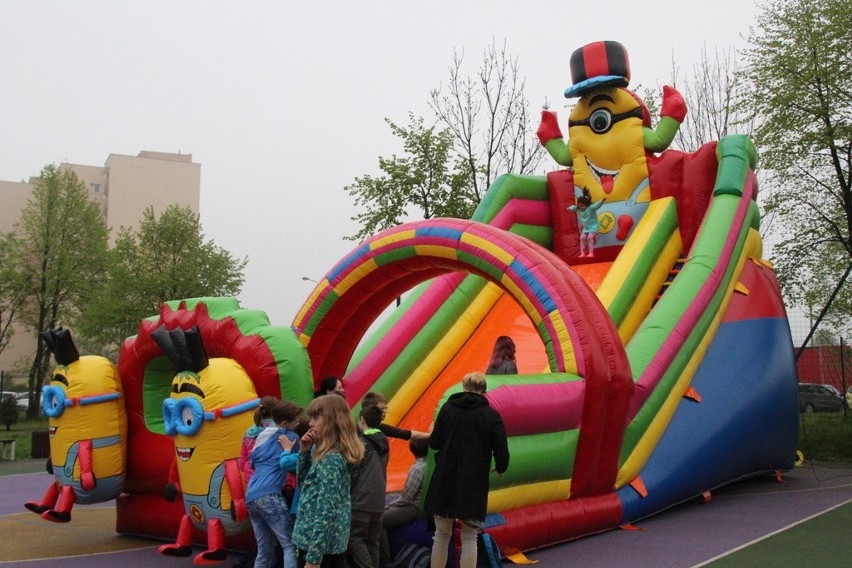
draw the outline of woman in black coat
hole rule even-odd
[[[498,412],[491,408],[484,394],[486,390],[485,374],[477,372],[466,375],[462,380],[463,391],[450,396],[439,413],[430,437],[430,446],[436,451],[435,466],[430,482],[426,500],[427,513],[434,516],[436,530],[432,552],[432,566],[444,566],[454,519],[462,520],[461,538],[462,542],[461,568],[473,568],[476,563],[476,533],[486,515],[492,456],[495,464],[494,470],[501,476],[508,466],[509,454],[504,423]]]

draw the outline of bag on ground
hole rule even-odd
[[[500,568],[502,555],[494,539],[487,532],[479,531],[477,535],[477,568]]]
[[[406,544],[401,548],[399,552],[394,558],[391,563],[387,565],[387,568],[429,568],[431,560],[431,549],[413,544]]]

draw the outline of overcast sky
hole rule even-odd
[[[343,188],[360,175],[378,173],[376,158],[402,152],[383,118],[406,124],[408,111],[431,118],[427,104],[430,90],[446,82],[454,50],[464,50],[467,74],[474,74],[483,51],[494,38],[519,59],[529,101],[536,113],[547,98],[566,132],[569,101],[561,96],[570,83],[569,56],[577,48],[592,41],[617,40],[629,50],[633,86],[655,87],[670,80],[673,57],[681,69],[688,70],[699,60],[701,49],[743,48],[758,9],[751,0],[718,0],[702,2],[621,0],[541,2],[531,0],[223,2],[140,1],[115,2],[0,0],[0,179],[15,181],[35,176],[46,163],[103,164],[110,153],[135,155],[142,150],[190,153],[201,166],[201,216],[206,236],[238,257],[249,256],[241,302],[244,307],[265,310],[275,325],[288,325],[314,285],[301,277],[319,278],[356,245],[341,237],[355,233],[353,202]]]

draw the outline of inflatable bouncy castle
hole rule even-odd
[[[74,358],[56,357],[66,384],[51,391],[57,404],[94,394],[118,392],[122,405],[110,420],[110,435],[121,439],[125,453],[101,475],[97,449],[92,450],[97,482],[121,478],[116,531],[169,540],[163,552],[184,554],[189,542],[209,542],[198,562],[216,561],[224,548],[249,548],[254,542],[244,522],[240,488],[228,466],[246,425],[249,406],[267,394],[306,406],[322,377],[341,376],[354,413],[367,391],[381,391],[389,401],[386,423],[426,432],[444,401],[459,390],[463,374],[485,370],[496,337],[509,335],[516,343],[518,375],[489,376],[487,398],[506,423],[511,457],[506,475],[491,477],[486,529],[506,557],[631,523],[745,477],[781,472],[794,466],[797,437],[797,380],[790,329],[772,266],[763,259],[753,143],[743,135],[709,142],[691,154],[669,148],[688,110],[677,90],[665,86],[656,125],[644,102],[631,91],[628,53],[618,42],[596,42],[578,49],[570,59],[572,84],[564,94],[577,102],[567,118],[567,139],[554,112],[544,111],[537,136],[559,168],[545,176],[502,175],[493,183],[471,219],[433,219],[394,226],[358,245],[326,273],[287,328],[272,326],[263,312],[241,308],[233,298],[200,298],[168,302],[123,343],[119,358],[120,386],[71,395]],[[92,437],[80,431],[52,450],[55,467],[63,459],[69,476],[58,480],[42,501],[27,507],[66,521],[60,493],[83,502],[87,465],[69,450]],[[387,489],[400,490],[412,457],[403,445],[392,440]],[[404,293],[406,299],[369,335],[375,320]],[[428,544],[421,524],[400,537]],[[576,211],[588,197],[593,215]],[[86,408],[69,405],[61,420]],[[208,384],[220,394],[202,402]],[[186,411],[193,424],[181,424]]]

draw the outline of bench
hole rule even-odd
[[[16,443],[16,439],[0,439],[0,445],[2,445],[2,454],[0,454],[0,459],[7,459],[11,461],[15,461]],[[7,449],[9,450],[7,453]]]

